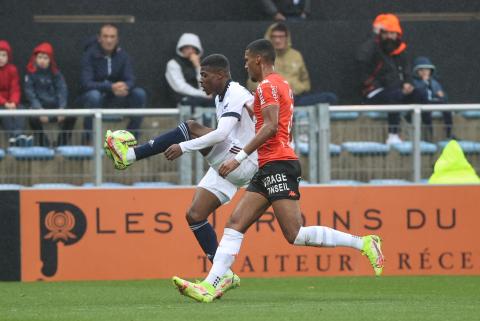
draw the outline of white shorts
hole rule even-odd
[[[249,158],[243,161],[238,168],[233,171],[225,178],[221,177],[218,173],[218,169],[224,161],[229,159],[234,158],[235,154],[231,153],[230,149],[232,145],[227,139],[227,141],[217,144],[213,147],[209,154],[205,157],[207,161],[211,166],[205,175],[199,183],[198,186],[203,188],[213,193],[220,200],[221,204],[227,203],[232,199],[239,188],[248,184],[253,176],[257,172],[258,167],[256,162]]]

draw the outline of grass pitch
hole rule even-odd
[[[123,281],[36,283],[0,283],[0,320],[82,321],[87,320],[116,321],[131,320],[138,321],[161,320],[169,321],[178,320],[196,321],[207,320],[273,320],[320,320],[325,321],[340,320],[344,321],[377,320],[416,320],[420,321],[437,320],[480,320],[480,277],[429,276],[425,277],[385,277],[379,278],[367,277],[242,279],[242,286],[226,294],[222,299],[210,304],[200,304],[180,295],[169,280]]]

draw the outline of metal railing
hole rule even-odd
[[[308,135],[308,174],[307,178],[310,183],[328,183],[331,178],[332,171],[330,151],[331,135],[331,125],[330,114],[334,112],[407,112],[412,114],[412,132],[411,139],[413,148],[412,155],[412,181],[420,183],[422,167],[422,161],[420,145],[422,139],[421,120],[421,113],[427,111],[461,111],[480,110],[480,104],[465,104],[459,105],[455,104],[433,105],[397,105],[381,106],[377,105],[329,106],[325,104],[320,104],[313,106],[295,108],[295,114],[305,116],[307,128],[303,135]],[[85,109],[41,110],[0,110],[0,117],[9,116],[81,116],[94,118],[93,134],[94,140],[94,162],[93,171],[96,185],[101,185],[103,178],[102,159],[103,139],[102,122],[103,116],[109,115],[126,116],[176,116],[180,121],[192,118],[199,120],[206,118],[202,116],[210,113],[213,121],[209,126],[215,126],[216,119],[214,108],[195,108],[195,114],[191,115],[189,106],[179,108],[157,109]],[[205,163],[198,154],[193,164],[193,154],[188,154],[181,157],[179,172],[179,183],[183,185],[190,185],[198,182],[203,175],[205,168]]]

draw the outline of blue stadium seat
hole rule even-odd
[[[17,184],[0,184],[0,190],[17,190],[24,187],[24,186]]]
[[[465,118],[468,119],[476,119],[480,118],[480,111],[478,110],[472,110],[468,111],[463,111],[459,113]]]
[[[71,188],[76,187],[76,186],[72,184],[62,183],[39,183],[37,184],[33,184],[32,186],[33,188],[44,189],[58,189]]]
[[[480,153],[480,142],[470,141],[458,141],[458,142],[465,154]],[[449,141],[440,141],[439,143],[438,141],[438,146],[442,149],[447,145]]]
[[[56,152],[66,158],[71,159],[77,159],[92,158],[94,154],[94,148],[91,146],[71,145],[73,146],[60,146],[56,148]]]
[[[359,112],[331,112],[330,115],[330,119],[333,120],[354,120],[358,118],[359,116]]]
[[[392,148],[396,150],[402,155],[409,155],[411,154],[413,150],[413,146],[412,142],[408,141],[409,142],[403,142],[398,144],[394,144],[393,143]],[[420,150],[422,154],[435,154],[437,150],[437,146],[435,144],[426,142],[421,140],[420,145]]]
[[[46,160],[53,159],[55,154],[54,150],[46,147],[33,146],[35,147],[10,147],[6,151],[18,160],[28,160],[32,159],[41,160]]]
[[[386,154],[389,152],[390,148],[388,145],[376,142],[360,141],[355,142],[346,142],[342,143],[341,147],[348,152],[355,155],[359,155],[380,154]]]
[[[2,149],[0,149],[0,160],[4,158],[5,156],[5,151]]]
[[[132,186],[137,187],[145,187],[150,188],[163,187],[167,187],[175,185],[173,183],[160,181],[158,182],[134,182],[132,185]]]
[[[101,183],[100,187],[110,188],[113,187],[123,187],[127,186],[127,185],[119,183],[113,182],[105,182]],[[95,184],[91,182],[87,182],[82,185],[82,187],[86,187],[88,188],[97,186]]]
[[[443,113],[440,111],[433,111],[432,114],[432,118],[435,119],[442,119],[443,117]]]
[[[332,180],[328,183],[331,185],[361,185],[362,183],[362,182],[354,180]]]
[[[369,184],[374,185],[400,185],[411,184],[411,182],[406,180],[400,179],[373,179],[369,181]]]
[[[362,113],[367,117],[376,120],[385,120],[388,118],[388,114],[387,112],[369,111],[370,112],[366,112]]]
[[[307,156],[309,153],[309,144],[306,142],[299,142],[298,144],[299,150],[302,155]],[[334,144],[330,144],[329,148],[330,150],[330,155],[334,156],[339,155],[341,151],[341,147],[338,145]]]

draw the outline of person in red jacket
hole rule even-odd
[[[8,42],[4,40],[0,40],[0,109],[7,109],[12,110],[21,108],[20,103],[21,93],[19,83],[19,77],[17,69],[11,62],[12,60],[12,51]],[[1,117],[2,126],[9,136],[9,144],[14,146],[17,142],[22,145],[26,143],[27,136],[23,135],[22,134],[24,127],[24,117],[18,117],[11,116],[7,117]]]

